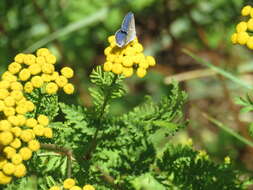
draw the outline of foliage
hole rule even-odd
[[[50,140],[45,140],[41,139],[41,142],[53,144],[57,145],[54,150],[56,153],[48,152],[46,147],[39,152],[30,160],[28,164],[30,172],[28,176],[14,182],[4,189],[28,189],[32,182],[41,189],[46,189],[50,186],[56,185],[61,181],[66,178],[66,173],[71,169],[72,176],[76,178],[81,185],[87,184],[91,184],[98,189],[151,189],[152,185],[160,189],[212,189],[214,186],[220,189],[245,189],[247,180],[241,181],[241,173],[233,169],[232,165],[228,163],[222,164],[215,164],[205,153],[196,151],[190,145],[176,145],[168,141],[165,149],[160,149],[156,144],[158,136],[161,132],[167,140],[178,131],[186,126],[187,122],[184,118],[182,110],[186,99],[186,93],[180,90],[177,83],[174,83],[169,86],[167,96],[161,98],[160,102],[154,102],[150,96],[146,96],[145,101],[126,114],[115,116],[110,114],[109,106],[112,99],[122,97],[126,92],[123,83],[123,78],[110,72],[103,72],[99,66],[91,73],[91,82],[95,85],[89,89],[94,103],[90,109],[82,106],[68,105],[62,102],[58,103],[58,99],[54,97],[43,97],[40,91],[36,91],[28,98],[36,104],[38,104],[38,97],[41,96],[48,101],[41,101],[40,106],[48,109],[37,109],[38,114],[43,113],[51,116],[53,121],[49,124],[54,130],[54,138]],[[71,150],[71,158],[66,154],[66,150]],[[147,187],[146,179],[151,187]]]
[[[178,1],[174,0],[119,0],[103,1],[99,0],[73,1],[0,1],[0,56],[1,60],[0,73],[5,70],[13,55],[20,51],[31,52],[40,47],[46,45],[56,54],[62,65],[72,66],[76,74],[74,82],[79,92],[70,98],[60,93],[56,95],[45,94],[43,87],[24,96],[34,103],[36,108],[33,112],[27,113],[27,117],[35,118],[42,113],[48,117],[55,136],[51,139],[37,137],[41,144],[41,149],[26,163],[28,171],[26,177],[15,179],[8,186],[0,186],[0,189],[11,190],[19,189],[23,190],[38,189],[47,190],[54,185],[62,184],[67,177],[75,178],[80,185],[91,184],[98,190],[121,189],[156,190],[175,189],[247,189],[252,182],[249,166],[251,162],[249,158],[242,164],[242,160],[247,152],[247,147],[238,143],[243,141],[238,132],[240,128],[229,98],[231,92],[241,93],[244,87],[252,89],[251,85],[238,76],[241,72],[237,55],[244,59],[249,59],[241,49],[231,48],[231,43],[227,40],[232,32],[241,7],[248,1],[242,0],[219,0],[215,1],[203,0]],[[146,45],[144,55],[155,55],[159,65],[144,79],[131,78],[127,79],[109,72],[105,72],[99,67],[92,71],[95,66],[104,63],[102,52],[108,36],[114,34],[121,24],[122,18],[129,10],[135,14],[138,39]],[[164,76],[188,71],[194,68],[199,69],[195,62],[199,62],[230,80],[226,81],[221,77],[187,81],[182,82],[182,87],[189,95],[187,106],[185,106],[187,96],[175,82],[168,85],[164,84]],[[174,143],[173,135],[191,134],[197,148],[202,147],[206,144],[209,155],[202,151],[198,151],[191,145]],[[235,102],[242,106],[242,112],[253,111],[252,99],[249,94],[246,98],[237,98]],[[182,47],[208,57],[209,61],[199,58],[188,51],[188,55],[196,60],[190,62],[181,51]],[[202,106],[213,114],[215,118],[202,117]],[[225,154],[231,156],[232,163],[222,160]],[[213,128],[211,124],[219,126],[227,135]],[[192,105],[201,108],[200,113],[192,109]],[[248,129],[253,138],[253,122]],[[253,70],[250,61],[247,69]],[[223,125],[223,122],[231,122],[232,125]],[[227,114],[221,114],[223,108]],[[205,135],[206,130],[211,134]],[[217,86],[222,88],[217,91]]]

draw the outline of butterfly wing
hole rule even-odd
[[[116,43],[119,47],[122,47],[126,45],[133,40],[136,36],[135,25],[134,14],[131,12],[129,12],[124,18],[124,19],[122,23],[121,29],[119,30],[115,33]]]
[[[122,47],[126,44],[127,33],[123,31],[120,29],[115,33],[115,37],[117,46]]]
[[[135,25],[135,21],[133,13],[130,13],[131,16],[128,23],[129,24],[128,27],[126,40],[126,44],[125,45],[129,43],[135,39],[136,35]]]

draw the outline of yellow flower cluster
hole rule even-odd
[[[26,168],[23,162],[24,161],[28,160],[32,157],[32,153],[40,149],[40,144],[38,140],[36,140],[36,136],[44,137],[48,138],[52,138],[53,134],[52,129],[48,127],[49,121],[48,117],[44,115],[39,115],[37,119],[31,118],[27,118],[22,114],[16,114],[18,115],[13,115],[6,118],[0,121],[0,156],[1,154],[0,161],[0,184],[7,184],[11,182],[12,176],[19,177],[17,178],[23,177],[26,173]]]
[[[18,54],[12,63],[8,66],[8,70],[2,74],[0,82],[0,113],[1,117],[0,122],[0,184],[6,184],[10,183],[13,177],[23,177],[26,173],[26,168],[23,162],[31,158],[33,152],[39,150],[40,144],[36,138],[37,137],[53,138],[53,133],[52,129],[48,127],[49,121],[48,117],[44,115],[40,115],[36,118],[27,118],[25,114],[32,111],[35,109],[35,105],[25,97],[25,93],[31,93],[34,88],[44,88],[46,93],[51,94],[56,93],[59,87],[63,89],[65,93],[70,94],[75,90],[72,84],[68,83],[68,78],[73,77],[73,70],[67,67],[63,68],[61,71],[61,75],[55,71],[54,65],[56,62],[56,58],[50,53],[48,49],[42,48],[37,51],[37,56],[30,54]]]
[[[103,66],[104,71],[111,71],[116,74],[122,74],[126,77],[129,77],[133,75],[134,71],[135,68],[137,76],[141,78],[145,76],[147,72],[147,69],[151,66],[155,66],[156,63],[154,57],[150,56],[145,56],[143,53],[143,47],[138,41],[137,37],[131,42],[125,46],[121,48],[116,45],[115,36],[109,36],[108,40],[110,44],[104,51],[104,53],[106,57],[106,61]]]
[[[243,16],[249,16],[249,19],[244,21],[239,22],[236,27],[236,32],[232,34],[231,39],[232,43],[235,44],[246,45],[249,49],[253,49],[253,36],[249,36],[251,35],[248,33],[253,31],[253,8],[249,5],[242,7],[241,14]]]
[[[72,69],[68,67],[61,68],[61,74],[55,70],[56,57],[46,48],[41,48],[36,52],[36,56],[32,54],[25,54],[21,53],[16,56],[13,63],[9,64],[8,71],[3,74],[3,78],[7,78],[10,80],[14,80],[14,79],[18,80],[24,84],[24,92],[28,93],[32,92],[34,88],[38,88],[45,87],[45,92],[49,94],[53,94],[57,93],[58,89],[62,87],[66,94],[72,94],[74,91],[74,86],[70,83],[68,83],[68,79],[73,77],[74,73]]]
[[[95,188],[91,185],[88,184],[83,186],[83,188],[80,187],[76,185],[76,183],[74,179],[70,178],[69,178],[65,180],[64,180],[63,184],[63,188],[65,189],[74,190],[95,190]],[[62,186],[54,186],[49,189],[50,190],[61,190],[62,188]]]

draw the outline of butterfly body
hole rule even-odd
[[[115,33],[116,42],[117,46],[122,48],[123,47],[132,41],[133,41],[136,36],[135,25],[134,14],[131,12],[129,12],[124,18],[121,28]]]

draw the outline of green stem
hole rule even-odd
[[[229,128],[229,127],[226,126],[219,121],[214,118],[210,116],[206,113],[202,113],[203,116],[212,123],[216,125],[218,127],[234,137],[243,143],[249,146],[253,147],[253,142],[250,141],[237,133]]]
[[[102,125],[102,121],[105,111],[105,109],[111,96],[111,92],[109,89],[105,95],[104,101],[102,106],[101,109],[100,113],[98,117],[98,125],[95,132],[89,149],[88,149],[83,157],[84,159],[88,160],[92,157],[91,156],[92,151],[96,149],[97,143],[97,138]],[[115,75],[111,84],[109,88],[113,87],[118,77],[119,76]]]

